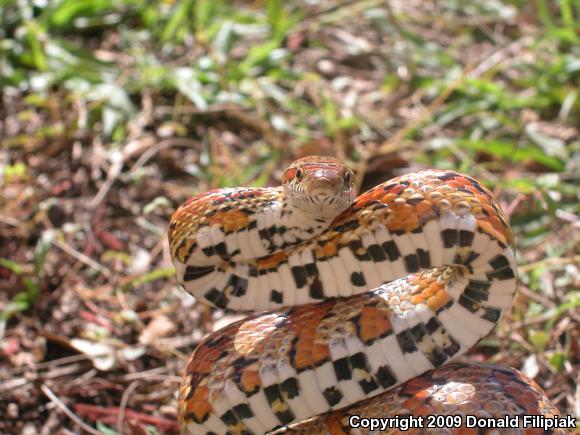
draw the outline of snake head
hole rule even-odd
[[[351,205],[356,196],[357,192],[354,182],[354,175],[353,171],[337,159],[330,157],[309,156],[295,161],[286,169],[282,178],[282,182],[289,206],[307,214],[314,219],[321,218],[327,220],[335,217]]]

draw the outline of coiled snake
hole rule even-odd
[[[181,386],[178,407],[181,432],[197,434],[260,434],[283,428],[303,433],[369,433],[369,429],[355,429],[348,416],[386,417],[396,415],[459,415],[500,416],[508,414],[559,414],[536,385],[512,369],[482,364],[444,364],[466,351],[488,333],[512,302],[516,287],[516,267],[512,235],[505,216],[489,192],[475,179],[452,171],[430,170],[404,175],[377,186],[357,197],[351,169],[332,157],[306,157],[293,163],[284,171],[281,188],[220,188],[191,198],[172,215],[169,231],[170,250],[180,283],[201,302],[223,309],[264,312],[234,323],[207,337],[194,351]],[[298,425],[293,424],[330,411],[334,412]],[[344,408],[371,397],[369,402]]]

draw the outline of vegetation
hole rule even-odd
[[[0,0],[0,356],[0,401],[3,411],[0,433],[53,433],[60,429],[111,434],[129,430],[151,433],[175,432],[175,394],[186,357],[204,334],[226,323],[233,316],[200,307],[176,285],[166,246],[166,227],[171,212],[190,195],[217,186],[277,184],[284,164],[305,154],[331,154],[346,160],[357,170],[364,190],[398,173],[427,167],[454,168],[484,180],[497,194],[512,223],[518,247],[521,286],[513,309],[493,335],[471,352],[470,359],[495,361],[518,368],[538,381],[564,413],[580,415],[577,377],[580,367],[579,225],[580,3],[576,0],[511,0],[418,2],[397,0],[228,2],[223,0],[142,1],[130,0]]]

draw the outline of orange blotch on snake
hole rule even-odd
[[[449,180],[446,184],[452,186],[452,187],[461,188],[470,185],[472,183],[465,178],[459,175],[457,175],[453,180]]]
[[[319,357],[324,353],[319,351],[321,350],[317,348],[317,353],[315,356],[313,347],[314,345],[316,334],[316,325],[310,324],[302,330],[296,343],[295,366],[298,369],[313,367],[317,361],[315,357]]]
[[[261,258],[256,261],[256,264],[259,270],[270,270],[275,269],[282,263],[287,260],[288,256],[287,256],[286,252],[282,251],[273,254],[266,257]]]
[[[303,346],[302,349],[297,350],[294,359],[294,365],[297,370],[307,369],[314,367],[314,357],[312,353],[312,340],[309,341],[305,340],[302,343]]]
[[[435,294],[444,288],[444,285],[435,281],[435,282],[430,283],[427,290],[429,292],[429,296],[431,296]]]
[[[432,297],[428,299],[427,304],[431,310],[436,311],[441,308],[445,306],[451,299],[449,295],[445,290],[442,289]]]
[[[184,413],[186,417],[193,416],[194,421],[201,422],[205,420],[208,415],[212,412],[212,407],[209,401],[209,389],[205,386],[201,386],[196,388],[191,398],[185,402],[185,411]]]
[[[505,227],[499,231],[494,228],[493,224],[486,220],[480,219],[478,222],[478,226],[480,230],[487,234],[493,239],[495,239],[505,244],[510,244],[511,246],[512,240],[512,236],[510,232]]]
[[[367,343],[377,339],[386,334],[391,330],[391,322],[384,312],[373,306],[367,306],[362,309],[360,319],[360,337],[363,342]]]
[[[389,204],[392,203],[397,197],[398,199],[398,195],[394,193],[390,193],[384,196],[383,195],[382,202],[385,203]]]
[[[406,211],[401,213],[400,215],[397,209],[392,216],[387,219],[386,224],[387,228],[391,231],[403,231],[406,233],[410,232],[416,228],[419,224],[419,219],[417,215],[411,213]],[[411,209],[413,207],[409,206]]]
[[[203,342],[195,351],[196,358],[193,358],[188,365],[186,371],[193,376],[200,374],[205,374],[210,373],[215,363],[223,352],[223,348],[219,348],[218,346],[210,346]]]
[[[230,211],[218,212],[207,219],[210,224],[217,224],[222,226],[223,230],[227,233],[238,231],[248,227],[250,219],[247,213],[243,211],[237,210],[228,210]]]
[[[188,254],[190,249],[194,242],[194,238],[186,238],[188,239],[183,239],[183,242],[175,247],[173,255],[177,258],[180,260],[178,261],[184,262],[186,257]],[[179,237],[175,237],[176,241]]]
[[[424,200],[415,205],[415,211],[420,215],[424,214],[431,210],[432,206],[433,205],[429,202]]]
[[[467,184],[465,187],[467,190],[474,194],[474,195],[479,201],[482,196],[478,189],[474,186],[471,184]]]
[[[295,348],[296,352],[293,359],[295,369],[302,369],[315,366],[318,363],[326,360],[331,356],[328,347],[315,343],[316,331],[321,321],[335,303],[332,301],[328,301],[317,305],[304,305],[297,308],[293,313],[288,316],[287,321],[289,327],[289,331],[298,338],[295,344]]]
[[[313,347],[312,355],[315,362],[320,362],[325,361],[330,358],[330,353],[328,348],[329,347],[325,345],[320,343],[315,343]]]
[[[484,203],[481,206],[482,210],[486,213],[487,216],[492,216],[496,214],[495,210],[491,205]]]
[[[413,213],[414,209],[413,205],[407,204],[401,204],[403,205],[396,206],[394,207],[394,211],[397,216],[401,219],[404,219]]]
[[[246,367],[242,372],[240,379],[241,386],[245,393],[252,393],[256,391],[260,388],[261,382],[257,364],[252,366]]]
[[[415,305],[417,305],[424,302],[425,300],[424,296],[421,294],[417,295],[414,295],[411,299],[411,303]]]
[[[398,184],[391,189],[387,192],[398,195],[399,194],[406,188],[405,186],[401,184]]]
[[[343,427],[341,421],[341,415],[338,413],[330,413],[326,418],[325,422],[330,434],[333,435],[345,435],[348,433],[343,430]]]
[[[337,255],[337,247],[333,240],[325,243],[321,246],[316,247],[315,251],[317,259],[325,258],[330,257]]]
[[[430,408],[427,404],[426,406],[422,400],[421,404],[414,409],[413,415],[416,416],[426,416],[431,414],[432,413]]]

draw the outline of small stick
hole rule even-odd
[[[85,431],[91,434],[96,435],[100,435],[100,432],[85,423],[73,412],[58,398],[46,384],[42,384],[41,387],[42,392],[66,415]]]
[[[111,275],[110,271],[86,255],[76,250],[72,247],[67,244],[62,242],[58,240],[53,240],[52,244],[59,248],[68,254],[74,257],[81,262],[90,267],[103,274],[106,277],[110,279]]]
[[[117,421],[117,430],[120,434],[124,433],[123,429],[123,425],[125,418],[125,413],[129,398],[132,394],[137,388],[141,382],[139,380],[135,380],[127,387],[123,394],[119,408],[119,411]]]
[[[577,255],[569,258],[563,257],[565,258],[553,257],[545,259],[532,263],[524,265],[518,267],[519,272],[528,272],[535,269],[539,267],[556,266],[561,266],[569,264],[580,264],[580,255]]]

